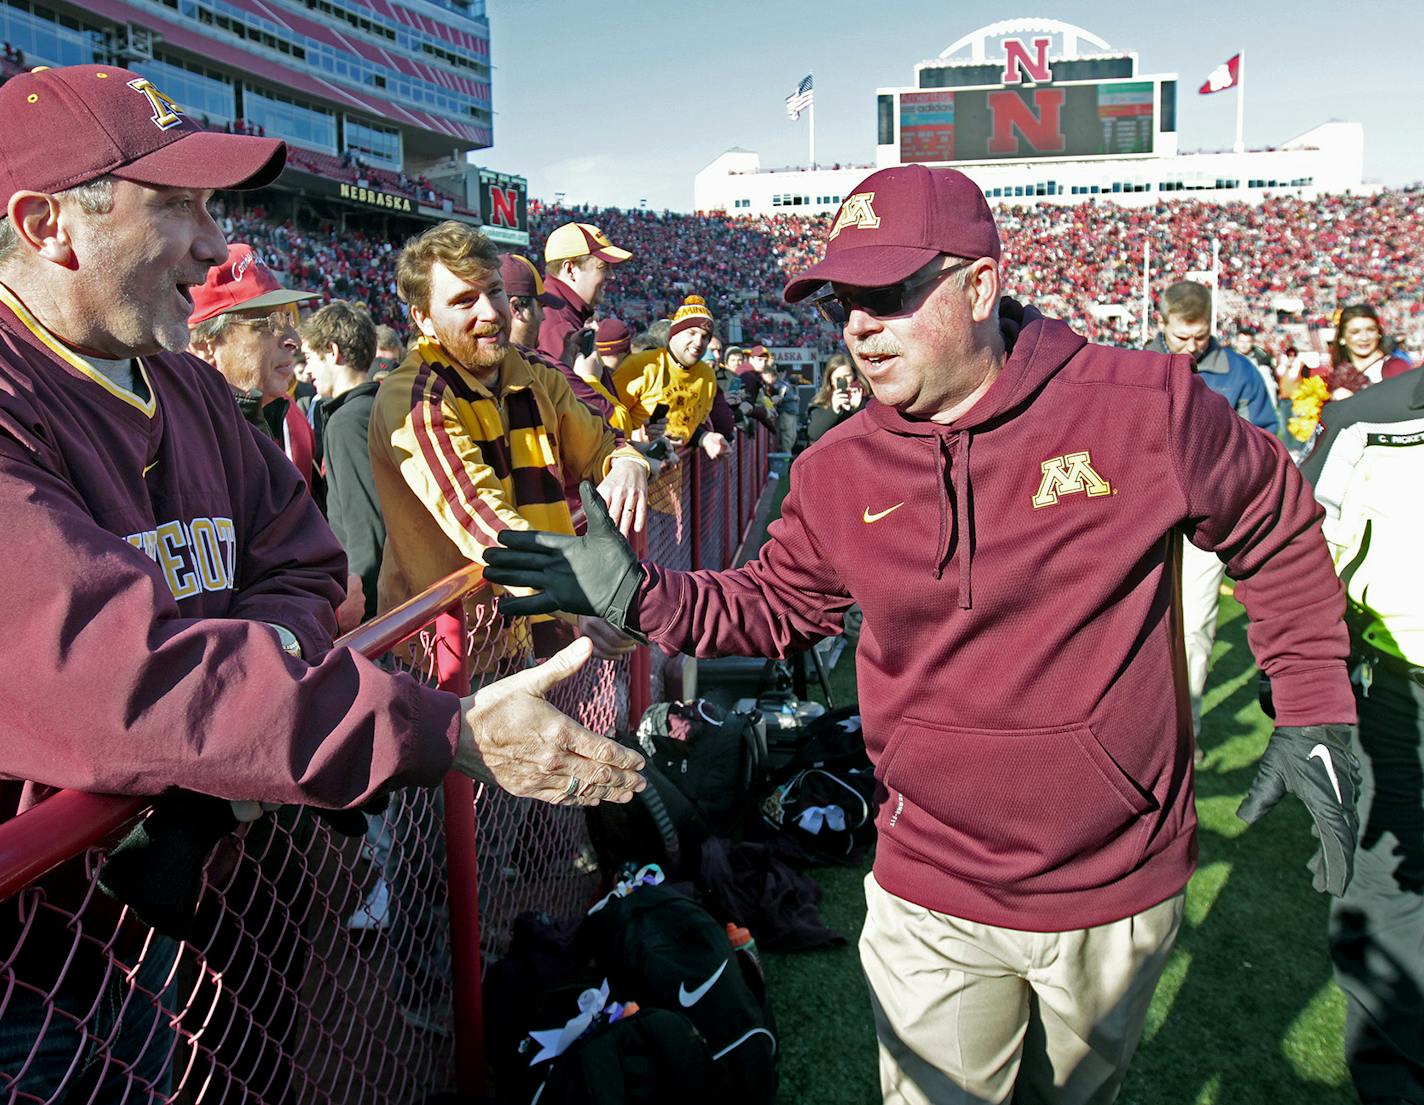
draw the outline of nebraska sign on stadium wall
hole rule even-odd
[[[529,241],[527,218],[527,182],[524,177],[478,169],[479,202],[483,233],[492,240],[502,244],[527,246]]]
[[[990,24],[960,38],[935,59],[917,64],[913,87],[878,90],[879,146],[895,148],[899,163],[939,163],[1056,158],[1089,159],[1153,155],[1159,133],[1175,131],[1176,74],[1140,75],[1135,52],[1119,50],[1085,29],[1056,20],[1020,19]]]

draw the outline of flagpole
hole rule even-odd
[[[1143,266],[1142,305],[1142,319],[1140,335],[1140,343],[1145,346],[1148,342],[1150,333],[1151,300],[1150,296],[1151,248],[1151,241],[1148,237],[1144,242]]]
[[[1244,48],[1239,53],[1237,80],[1237,103],[1235,152],[1239,154],[1244,152],[1244,107],[1245,59],[1246,52]]]
[[[1218,238],[1212,238],[1212,287],[1210,334],[1214,337],[1218,335],[1218,315],[1220,295],[1220,244]]]
[[[813,98],[809,108],[809,156],[810,166],[814,171],[815,165],[815,140],[814,117],[814,100]]]

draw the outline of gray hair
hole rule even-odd
[[[240,321],[239,316],[233,312],[226,312],[190,326],[190,341],[194,346],[202,344],[213,346],[220,345],[228,331]]]
[[[112,210],[114,201],[114,177],[107,175],[54,194],[54,198],[62,203],[69,201],[76,203],[85,214],[98,215],[107,214]],[[11,262],[21,245],[18,233],[4,212],[0,212],[0,265]]]

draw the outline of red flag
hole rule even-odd
[[[1229,89],[1239,84],[1240,56],[1239,53],[1215,68],[1209,75],[1206,81],[1199,89],[1200,94],[1209,94]]]

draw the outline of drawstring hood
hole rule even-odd
[[[969,457],[972,434],[967,432],[953,435],[952,440],[951,475],[953,482],[955,506],[955,525],[959,550],[960,576],[960,608],[966,610],[972,607],[971,579],[972,575],[973,538],[969,497],[970,493]]]
[[[1035,308],[1023,306],[1005,297],[1000,304],[1000,324],[1006,351],[1001,373],[981,399],[952,426],[904,416],[894,409],[872,400],[866,412],[878,425],[898,435],[926,437],[932,448],[925,456],[935,465],[939,497],[939,543],[934,561],[933,578],[940,581],[953,555],[959,564],[959,609],[971,610],[974,534],[971,450],[975,434],[986,433],[1007,422],[1087,342],[1061,322],[1044,318]]]

